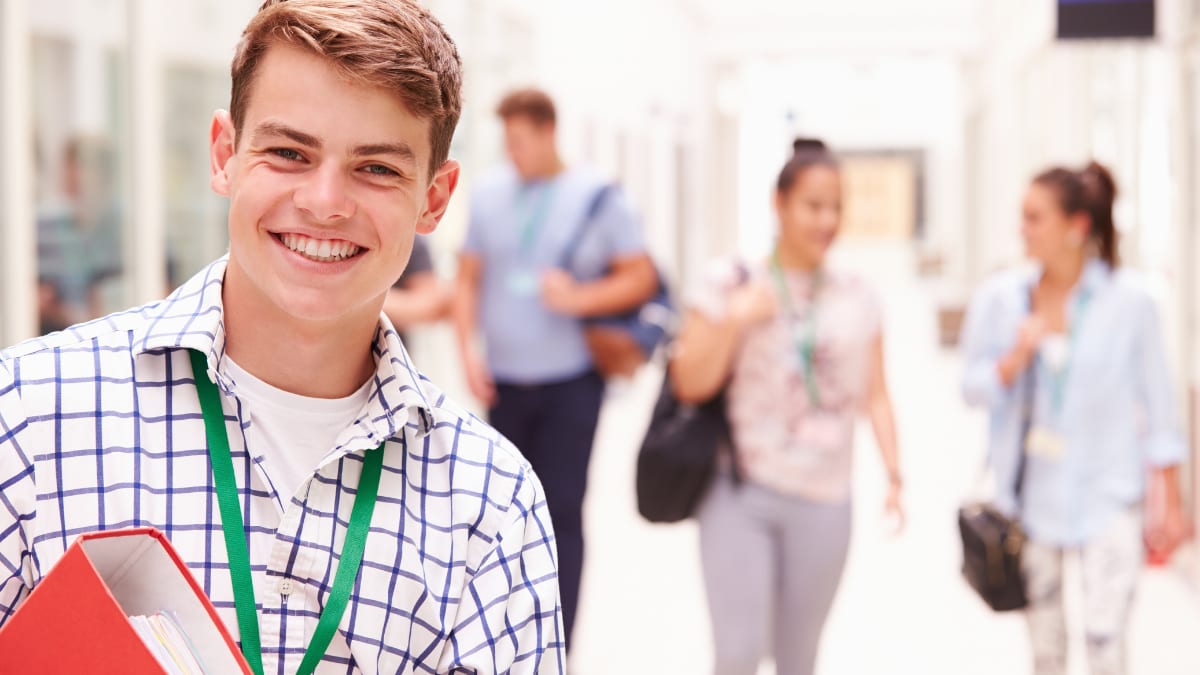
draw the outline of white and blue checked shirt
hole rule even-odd
[[[449,401],[417,373],[393,328],[382,318],[374,346],[377,368],[368,403],[352,426],[344,430],[297,498],[279,497],[260,448],[246,448],[244,432],[251,422],[234,382],[220,374],[225,342],[221,295],[225,261],[217,261],[163,301],[115,315],[10,348],[0,356],[0,624],[9,617],[80,533],[138,526],[155,526],[167,535],[210,598],[233,636],[238,634],[230,577],[201,413],[187,349],[202,350],[221,391],[248,536],[266,673],[291,673],[297,670],[330,590],[347,527],[365,451],[386,440],[384,466],[362,567],[339,631],[318,669],[318,673],[561,673],[565,649],[558,600],[555,542],[542,488],[526,462],[498,433]]]

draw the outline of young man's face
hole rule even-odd
[[[262,309],[306,321],[326,321],[379,314],[387,290],[401,274],[410,256],[415,232],[432,233],[443,214],[458,179],[458,164],[449,161],[430,179],[428,170],[431,151],[428,120],[413,116],[395,94],[346,80],[333,65],[309,51],[278,43],[268,49],[254,76],[239,138],[226,112],[217,112],[212,131],[213,189],[230,199],[230,262],[226,275]]]
[[[516,170],[524,178],[529,179],[545,172],[555,158],[555,125],[548,123],[538,124],[525,115],[515,115],[504,121],[505,143],[506,151]]]

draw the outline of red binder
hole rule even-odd
[[[81,534],[0,631],[0,673],[161,675],[164,671],[129,622],[128,616],[152,614],[161,610],[174,611],[205,666],[211,673],[252,673],[209,600],[163,534],[152,527]]]

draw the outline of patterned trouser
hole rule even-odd
[[[1126,641],[1125,630],[1135,588],[1143,560],[1142,519],[1140,509],[1133,508],[1119,513],[1106,529],[1079,550],[1084,588],[1084,627],[1091,675],[1124,675],[1126,671]],[[1062,589],[1064,549],[1029,541],[1025,547],[1022,564],[1025,572],[1029,603],[1026,613],[1035,663],[1034,675],[1064,675],[1067,671],[1067,635]]]

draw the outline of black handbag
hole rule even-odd
[[[1021,565],[1023,550],[1026,538],[1020,523],[1019,513],[1026,461],[1026,445],[1031,427],[1035,390],[1035,366],[1031,366],[1026,378],[1026,390],[1023,408],[1022,440],[1016,477],[1015,490],[1018,512],[1011,518],[1003,514],[990,504],[982,503],[967,504],[958,510],[958,521],[963,553],[963,574],[969,584],[993,611],[1001,612],[1025,609],[1028,603],[1025,580]]]
[[[668,368],[661,391],[638,455],[636,471],[636,493],[638,510],[644,518],[653,523],[674,523],[692,516],[711,483],[715,472],[720,449],[730,443],[730,431],[726,416],[724,390],[711,400],[700,405],[689,405],[678,400],[673,392]]]

